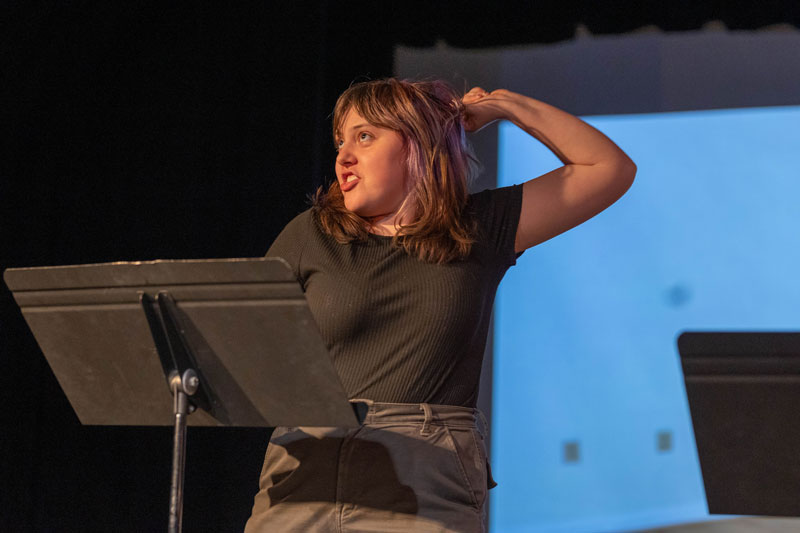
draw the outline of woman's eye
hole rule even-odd
[[[358,141],[366,141],[371,139],[374,137],[370,133],[366,132],[359,132],[356,137]],[[337,139],[334,144],[336,151],[340,150],[344,143],[344,139]]]

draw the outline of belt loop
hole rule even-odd
[[[370,399],[364,399],[356,398],[349,400],[359,420],[360,425],[372,423],[375,415],[374,401]]]
[[[424,411],[425,418],[421,429],[420,434],[425,435],[429,434],[430,430],[429,426],[432,419],[432,411],[430,405],[425,403],[420,404],[420,409]]]
[[[488,434],[490,428],[488,422],[486,418],[481,410],[476,408],[476,411],[482,424],[484,429],[483,434],[485,438]]]

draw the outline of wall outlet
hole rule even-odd
[[[578,441],[569,441],[564,443],[563,448],[563,452],[564,462],[569,463],[575,463],[580,461],[580,447]]]
[[[660,452],[664,452],[671,451],[673,446],[672,432],[668,430],[663,431],[659,431],[657,434],[657,450]]]

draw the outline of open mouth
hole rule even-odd
[[[340,186],[341,190],[345,192],[350,190],[356,186],[360,180],[360,178],[354,174],[348,173],[343,175],[343,182]]]

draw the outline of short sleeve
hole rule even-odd
[[[477,222],[480,239],[486,247],[496,258],[502,264],[507,267],[514,265],[523,252],[515,253],[515,241],[522,204],[522,185],[515,185],[494,189],[488,189],[470,196],[470,203]]]
[[[274,241],[267,252],[265,257],[272,258],[280,257],[285,260],[289,264],[297,279],[302,283],[300,272],[300,263],[303,251],[308,239],[308,228],[311,221],[311,212],[308,210],[300,214],[287,224]]]

